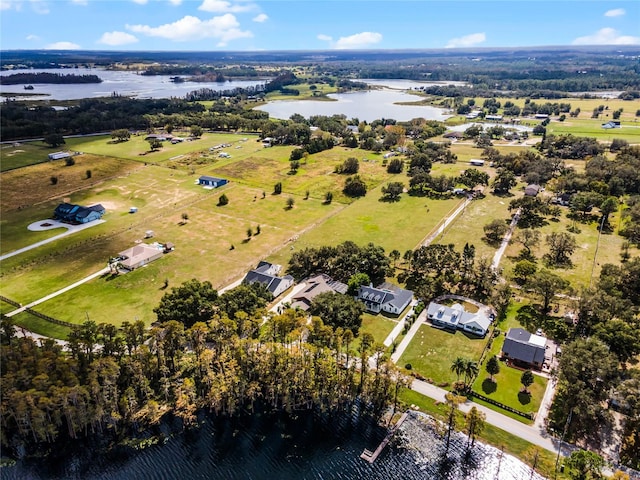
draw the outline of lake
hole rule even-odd
[[[0,85],[0,94],[10,97],[12,93],[23,94],[16,98],[27,100],[72,100],[85,98],[108,97],[115,92],[120,95],[138,98],[160,98],[183,97],[189,92],[203,88],[209,88],[217,91],[238,88],[245,88],[263,84],[266,80],[238,80],[223,82],[191,82],[175,83],[170,80],[171,76],[167,75],[147,76],[130,71],[117,71],[98,69],[77,68],[79,69],[50,69],[12,70],[0,72],[0,77],[18,73],[37,73],[41,72],[63,74],[88,75],[96,75],[103,80],[100,84],[32,84],[35,90],[24,90],[24,84],[12,85]]]
[[[413,411],[392,441],[372,465],[359,457],[365,448],[375,450],[386,431],[377,426],[360,422],[352,424],[335,419],[323,426],[309,414],[301,414],[289,419],[265,415],[255,415],[249,418],[214,422],[210,419],[203,420],[200,429],[168,436],[166,443],[137,451],[98,454],[87,448],[76,448],[72,454],[60,453],[66,457],[42,466],[32,462],[20,462],[17,466],[0,468],[0,477],[7,480],[68,479],[97,480],[158,479],[167,480],[207,479],[296,480],[384,480],[395,479],[418,480],[439,478],[445,480],[473,479],[482,480],[543,480],[542,476],[531,472],[530,468],[515,458],[492,447],[476,443],[469,457],[465,457],[466,436],[459,433],[453,435],[447,462],[442,463],[443,439],[438,426],[431,418]]]
[[[429,120],[436,120],[443,121],[452,116],[445,109],[423,105],[398,105],[399,102],[418,102],[422,97],[395,90],[384,89],[337,94],[329,94],[328,97],[336,101],[292,100],[274,101],[256,108],[269,113],[270,117],[281,119],[289,119],[295,112],[307,118],[313,115],[325,115],[344,114],[348,119],[357,118],[361,121],[371,121],[384,118],[405,121],[420,117]]]

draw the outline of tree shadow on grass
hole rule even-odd
[[[497,383],[489,378],[487,378],[483,381],[482,385],[482,389],[485,394],[489,395],[493,393],[497,390]]]
[[[521,405],[526,405],[530,403],[531,403],[531,393],[527,392],[520,391],[518,394],[518,399]]]

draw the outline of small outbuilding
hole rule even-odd
[[[220,178],[202,175],[198,180],[198,184],[208,188],[217,188],[224,185],[228,183],[228,180]]]
[[[474,166],[484,166],[485,162],[485,160],[481,159],[470,159],[469,163]]]
[[[56,152],[48,154],[48,159],[51,160],[57,160],[69,158],[73,155],[69,152],[59,151],[61,152]]]

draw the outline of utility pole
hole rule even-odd
[[[555,469],[554,480],[557,479],[558,467],[559,459],[562,447],[566,433],[572,417],[573,409],[574,408],[572,408],[569,413],[567,420],[564,427],[563,432],[560,443],[558,446],[558,452],[555,465]]]

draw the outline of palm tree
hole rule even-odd
[[[470,360],[465,361],[464,369],[463,374],[464,372],[464,382],[465,388],[468,387],[468,383],[478,374],[479,368],[477,362]]]
[[[465,370],[465,359],[461,357],[458,357],[452,362],[451,367],[451,371],[457,375],[457,380],[459,383],[460,377],[464,372]]]

